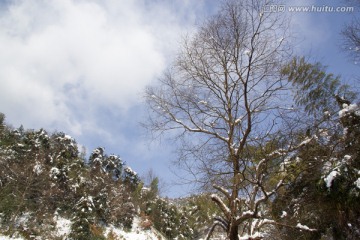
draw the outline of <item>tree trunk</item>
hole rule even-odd
[[[233,223],[231,223],[229,228],[228,235],[228,239],[231,240],[239,240],[238,231],[238,225],[233,225]]]

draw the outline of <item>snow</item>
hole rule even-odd
[[[128,166],[126,167],[125,167],[124,171],[129,174],[133,175],[137,175],[138,174],[134,171]]]
[[[356,187],[360,189],[360,178],[359,178],[353,183],[357,186]]]
[[[286,211],[282,211],[282,216],[281,214],[280,218],[283,218],[287,216],[287,212]]]
[[[286,171],[286,169],[291,163],[291,159],[290,157],[286,157],[282,163],[280,163],[280,170],[282,171]]]
[[[211,197],[211,199],[215,199],[216,202],[221,205],[221,209],[225,211],[227,212],[225,214],[231,215],[229,214],[231,214],[230,210],[224,203],[218,195],[214,194],[212,194]]]
[[[66,236],[70,234],[71,230],[71,221],[65,218],[59,217],[61,216],[57,216],[55,217],[56,223],[56,235],[59,236]]]
[[[98,155],[103,153],[104,152],[104,148],[102,147],[101,147],[94,149],[92,152],[92,154]]]
[[[346,155],[345,154],[344,159],[346,162],[350,160],[352,157],[350,155]]]
[[[71,185],[71,188],[75,193],[79,187],[80,187],[78,183]]]
[[[236,219],[240,219],[240,218],[245,216],[248,215],[252,215],[255,213],[253,211],[249,210],[244,212],[243,212],[241,216],[236,217]]]
[[[36,162],[36,164],[33,169],[33,171],[36,175],[40,175],[43,171],[42,166],[39,162]]]
[[[115,227],[111,225],[107,227],[105,227],[104,232],[104,237],[109,237],[109,233],[110,234],[117,239],[142,240],[165,240],[167,239],[158,232],[158,231],[153,228],[149,229],[150,230],[145,230],[141,228],[141,219],[135,216],[132,229],[128,231]],[[60,237],[59,239],[67,239],[67,238],[71,231],[71,224],[72,224],[71,220],[64,218],[60,216],[55,211],[54,221],[56,222],[55,233],[54,231],[55,236]],[[0,240],[24,240],[24,238],[18,237],[14,237],[4,236],[0,234]]]
[[[358,104],[354,104],[346,105],[348,104],[343,104],[343,109],[339,111],[339,117],[341,118],[349,114],[350,113],[354,112],[357,116],[360,116],[360,111],[358,110],[360,110],[358,106],[356,105]]]
[[[332,184],[333,180],[339,175],[339,174],[340,173],[335,170],[333,170],[333,171],[329,173],[327,177],[324,178],[324,180],[328,189],[329,188],[333,185]]]
[[[309,143],[312,139],[313,138],[306,138],[304,141],[299,144],[299,146],[303,146]]]
[[[12,237],[0,235],[0,239],[3,240],[25,240],[23,238],[17,237]]]
[[[55,167],[53,167],[52,169],[51,167],[50,173],[50,177],[56,179],[57,179],[57,175],[59,175],[61,173],[59,169]]]
[[[240,123],[242,118],[237,118],[234,123],[237,124],[239,124]]]
[[[243,54],[244,52],[244,54],[249,56],[251,54],[250,50],[246,49],[247,50],[244,50]]]
[[[73,139],[70,135],[66,135],[65,133],[64,138],[66,140],[73,140]]]
[[[110,226],[105,229],[104,235],[107,236],[111,233],[115,234],[115,235],[121,239],[142,240],[165,240],[165,238],[159,233],[156,230],[152,229],[148,230],[143,230],[140,226],[141,222],[141,218],[135,217],[131,231],[125,231],[121,229]]]
[[[240,237],[239,240],[247,240],[253,238],[262,238],[264,237],[263,233],[255,232],[257,233],[255,233],[251,235],[247,235],[247,234],[243,236]]]
[[[229,195],[230,194],[227,189],[221,186],[213,184],[215,185],[212,186],[216,189],[217,189],[223,193],[227,195]]]
[[[302,230],[311,231],[315,231],[315,229],[312,229],[305,225],[303,225],[299,223],[295,226],[298,228]]]
[[[273,224],[276,222],[274,220],[268,219],[263,219],[261,223],[264,224]]]
[[[25,226],[28,221],[30,217],[30,213],[28,212],[27,212],[23,214],[18,218],[17,217],[16,224],[18,226]]]
[[[263,225],[268,224],[273,224],[277,223],[273,220],[269,219],[264,218],[266,219],[256,219],[252,222],[251,227],[251,232],[253,232],[262,227]]]
[[[30,214],[31,213],[25,213],[19,217],[16,221],[16,226],[26,226],[26,224],[29,218]],[[24,238],[16,236],[17,235],[16,233],[14,234],[15,236],[11,237],[3,235],[0,232],[0,240],[24,240]],[[1,221],[1,217],[0,219]]]
[[[144,193],[149,192],[152,190],[148,187],[143,186],[141,190],[141,192],[146,192]]]
[[[299,223],[295,226],[298,228],[305,230],[309,230],[310,228],[305,225],[303,225]]]
[[[94,207],[93,199],[92,196],[83,197],[85,196],[83,196],[78,202],[77,204],[80,204],[85,203],[86,205],[86,206],[90,212],[92,211],[92,207]],[[87,210],[83,208],[82,211],[84,212]]]

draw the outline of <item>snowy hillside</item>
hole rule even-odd
[[[117,237],[121,239],[142,240],[166,240],[166,238],[161,235],[158,231],[153,228],[148,229],[150,230],[145,230],[140,226],[141,221],[142,220],[136,217],[134,220],[132,230],[129,232],[123,230],[112,226],[106,228],[104,236],[108,236],[112,234]]]
[[[119,228],[115,227],[111,225],[102,227],[99,231],[102,231],[102,235],[107,239],[132,240],[166,240],[166,238],[154,228],[152,228],[145,230],[141,225],[141,220],[139,217],[135,217],[133,223],[132,229],[129,231]],[[59,216],[55,216],[56,226],[53,232],[50,233],[46,236],[42,237],[38,236],[33,239],[39,240],[48,239],[49,235],[51,235],[51,237],[55,237],[63,239],[70,239],[69,236],[70,235],[72,222],[65,218]],[[16,235],[11,237],[0,234],[0,240],[24,240],[27,239]]]

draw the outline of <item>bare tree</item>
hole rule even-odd
[[[360,60],[360,18],[356,16],[357,17],[354,17],[352,21],[345,26],[342,32],[343,38],[344,39],[343,43],[346,50],[349,54],[351,58],[353,58],[355,62],[359,62]],[[360,1],[358,0],[351,0],[346,2],[353,4],[353,6],[358,7],[356,8],[360,7]]]
[[[160,133],[172,131],[175,139],[179,140],[179,157],[177,163],[188,170],[193,176],[193,181],[204,187],[211,187],[221,193],[223,197],[213,194],[212,199],[222,211],[223,215],[216,218],[209,232],[208,239],[217,225],[226,231],[228,239],[239,239],[239,235],[252,235],[268,224],[282,224],[267,219],[263,206],[283,185],[279,164],[293,151],[311,140],[295,146],[290,142],[282,143],[281,137],[285,137],[280,126],[286,114],[292,111],[290,101],[286,100],[288,96],[287,81],[281,75],[282,65],[287,62],[291,52],[287,41],[288,33],[287,20],[278,15],[263,11],[265,4],[272,4],[267,1],[230,1],[224,2],[218,14],[206,21],[193,36],[184,40],[181,50],[172,66],[160,80],[159,85],[148,87],[145,95],[151,111],[147,126],[150,130]]]

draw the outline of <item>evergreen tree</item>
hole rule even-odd
[[[133,219],[136,214],[132,191],[138,187],[139,181],[137,174],[124,164],[118,156],[114,155],[107,156],[102,149],[98,148],[91,154],[91,166],[85,164],[84,158],[80,156],[75,139],[61,132],[49,134],[44,130],[25,130],[22,126],[16,129],[11,128],[4,123],[5,116],[0,114],[0,211],[1,215],[0,229],[4,228],[10,234],[19,232],[26,238],[33,236],[44,236],[45,232],[52,232],[51,226],[55,224],[54,214],[73,220],[71,238],[76,239],[102,239],[102,234],[98,224],[110,224],[120,227],[131,228]]]
[[[303,126],[310,129],[312,134],[308,137],[312,144],[306,146],[284,164],[289,181],[286,189],[278,195],[273,204],[272,211],[278,218],[285,218],[289,222],[302,222],[307,223],[317,229],[316,232],[297,234],[288,227],[281,230],[281,239],[331,239],[358,239],[360,226],[359,217],[360,188],[357,184],[360,176],[359,171],[359,121],[360,115],[358,106],[353,102],[356,95],[349,90],[348,86],[341,84],[339,77],[335,78],[331,74],[327,74],[320,63],[314,64],[308,63],[302,58],[295,59],[285,68],[284,73],[289,75],[289,79],[294,86],[298,107],[304,109],[304,119],[313,119]],[[285,205],[289,207],[285,213],[279,209]],[[301,137],[301,130],[297,135]]]

